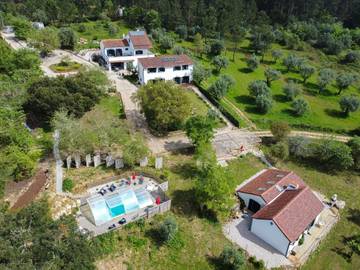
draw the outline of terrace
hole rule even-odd
[[[171,200],[164,194],[168,187],[168,182],[158,184],[154,179],[140,175],[133,175],[127,178],[120,178],[92,188],[88,189],[88,195],[81,198],[81,204],[79,213],[77,215],[77,220],[81,231],[88,232],[95,236],[120,227],[141,218],[149,218],[158,213],[167,212],[170,208]]]

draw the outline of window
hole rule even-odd
[[[176,66],[172,69],[175,71],[181,70],[181,66]]]
[[[128,51],[128,48],[125,48],[126,51]]]
[[[148,73],[156,73],[156,70],[158,69],[154,68],[148,68]]]
[[[158,67],[158,72],[165,72],[165,68],[164,67],[160,67],[159,69]]]
[[[120,49],[116,49],[116,54],[117,58],[118,56],[122,56],[122,50]]]
[[[188,69],[188,65],[183,65],[182,68],[183,70],[187,70]]]
[[[115,57],[115,50],[113,49],[108,49],[107,52],[107,56],[113,57],[114,55]]]
[[[177,84],[180,84],[181,82],[181,78],[179,77],[175,77],[174,80]]]
[[[142,55],[143,53],[143,51],[141,50],[136,50],[135,53],[137,55]]]

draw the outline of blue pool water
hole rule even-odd
[[[125,209],[123,205],[120,205],[112,208],[108,208],[110,209],[111,216],[114,217],[121,215],[125,213]]]

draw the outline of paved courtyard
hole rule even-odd
[[[269,268],[285,266],[292,266],[292,262],[289,260],[268,244],[249,231],[250,219],[239,217],[241,218],[235,219],[228,223],[223,227],[223,231],[225,235],[228,239],[247,251],[249,255],[254,256],[259,260],[261,259],[265,262],[266,268]]]

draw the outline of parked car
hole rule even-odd
[[[107,192],[103,187],[99,192],[101,195],[105,195]]]
[[[112,184],[109,189],[112,193],[116,188],[117,187],[113,184]]]
[[[121,218],[123,219],[120,219],[118,223],[121,225],[125,224],[127,222],[125,218]]]
[[[113,229],[117,227],[115,226],[117,225],[113,224],[107,228],[109,229],[107,230],[112,230]]]

